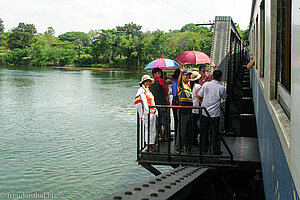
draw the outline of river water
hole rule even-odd
[[[97,199],[125,188],[154,176],[136,163],[136,111],[133,103],[135,94],[138,88],[138,83],[143,73],[115,71],[106,72],[88,71],[69,71],[39,67],[0,67],[0,195],[6,199],[13,197],[33,197],[37,195],[62,199]]]

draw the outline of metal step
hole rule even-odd
[[[252,97],[252,89],[249,87],[242,87],[242,93],[244,97]]]
[[[254,114],[244,113],[242,114],[233,114],[229,116],[229,119],[234,128],[235,130],[236,128],[237,134],[238,136],[247,137],[256,137],[256,125],[255,116]]]
[[[247,137],[257,137],[256,130],[256,124],[255,115],[253,114],[241,114],[240,117],[240,130],[243,135]]]
[[[246,79],[242,80],[242,86],[245,87],[250,87],[250,80],[244,80]]]

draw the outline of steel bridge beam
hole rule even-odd
[[[205,174],[208,168],[202,167],[191,167],[186,166],[184,167],[179,167],[175,169],[162,174],[144,182],[130,187],[124,190],[100,199],[101,200],[128,200],[147,199],[151,200],[152,199],[186,199],[190,194],[190,189],[193,181]]]

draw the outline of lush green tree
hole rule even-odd
[[[4,33],[4,25],[3,22],[4,22],[0,17],[0,34]]]
[[[7,39],[9,34],[10,34],[9,32],[5,32],[1,34],[0,35],[0,65],[5,63],[4,58],[4,57],[8,50],[7,43]]]
[[[153,56],[153,58],[161,58],[163,55],[164,53],[166,56],[166,52],[165,50],[167,49],[166,44],[166,34],[163,32],[165,31],[157,30],[153,32],[152,31],[153,38],[151,42],[151,49],[149,53],[151,53]]]
[[[36,42],[31,46],[30,50],[31,60],[32,58],[31,63],[33,65],[40,65],[44,66],[49,65],[49,66],[53,65],[57,65],[58,63],[56,59],[55,51],[54,50],[56,47],[56,45],[53,46],[54,42],[56,44],[58,43],[54,41],[59,39],[54,37],[47,34],[44,35],[38,35],[36,39]]]
[[[10,49],[13,49],[18,48],[23,49],[29,47],[34,42],[33,37],[37,32],[35,27],[33,24],[29,24],[19,23],[18,27],[14,28],[8,38],[7,44]]]
[[[26,49],[22,49],[16,48],[15,49],[8,51],[4,56],[4,60],[5,64],[12,64],[17,65],[28,64],[28,60],[23,58],[27,57],[28,53]]]
[[[127,40],[123,45],[122,48],[123,55],[126,57],[126,62],[124,63],[128,66],[139,66],[141,62],[142,54],[142,50],[144,46],[143,39],[144,34],[141,30],[142,26],[135,24],[132,22],[128,24],[126,24],[123,26],[118,26],[116,27],[117,31],[125,36]]]
[[[123,26],[117,26],[116,29],[117,31],[124,32],[128,39],[130,40],[132,36],[137,36],[141,37],[143,33],[142,32],[141,30],[142,26],[135,24],[132,22],[128,24],[126,24]]]
[[[38,32],[37,31],[35,27],[35,25],[31,24],[19,23],[18,27],[15,28],[16,31],[21,32],[30,33],[28,34],[34,35]]]
[[[90,30],[87,34],[90,41],[93,42],[95,37],[97,36],[97,31],[95,30]]]
[[[105,63],[109,62],[111,65],[113,62],[113,60],[117,52],[114,51],[118,44],[117,41],[117,35],[118,31],[114,30],[101,30],[98,34],[94,39],[94,41],[92,45],[92,49],[93,55],[97,61],[97,62],[101,62]]]
[[[144,46],[142,50],[142,62],[144,63],[148,63],[153,60],[159,58],[161,58],[164,52],[165,46],[165,40],[164,38],[165,34],[163,31],[157,30],[153,32],[146,32],[144,35]]]
[[[181,29],[180,31],[183,32],[193,31],[195,28],[196,30],[196,28],[195,24],[191,23],[184,25]]]
[[[46,31],[43,33],[46,35],[54,36],[55,32],[53,27],[48,27]]]
[[[8,48],[7,45],[8,35],[9,37],[10,32],[5,32],[1,34],[0,35],[0,47],[3,49],[7,49]]]
[[[56,37],[48,35],[41,34],[36,36],[36,42],[30,47],[31,63],[33,65],[51,66],[62,65],[66,65],[70,64],[71,65],[75,63],[76,57],[78,57],[78,52],[74,49],[76,49],[76,46],[68,41],[64,42],[60,40]]]
[[[58,36],[58,38],[62,41],[67,41],[72,43],[77,46],[83,46],[85,47],[91,44],[91,41],[89,35],[83,32],[68,32],[66,33]]]
[[[248,42],[249,33],[249,29],[245,30],[241,30],[238,24],[236,27],[238,31],[238,32],[241,37],[243,41],[243,45],[246,46],[247,46]]]

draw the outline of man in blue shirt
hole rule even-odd
[[[222,154],[220,147],[219,129],[220,121],[220,111],[221,99],[226,99],[226,94],[225,87],[220,84],[222,77],[222,72],[219,70],[215,70],[213,73],[213,80],[209,82],[205,82],[200,90],[199,95],[202,101],[201,105],[206,108],[211,118],[212,135],[212,139],[211,143],[213,151],[213,154],[218,155]],[[203,109],[202,114],[202,151],[207,154],[209,145],[208,138],[209,123],[209,119],[205,111]]]

